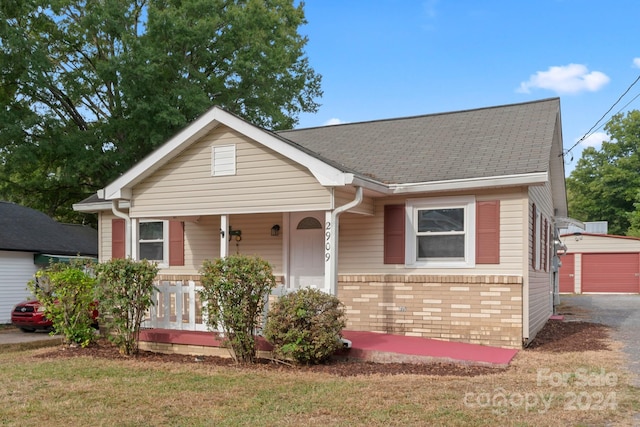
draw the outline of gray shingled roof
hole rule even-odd
[[[372,178],[386,184],[397,184],[511,175],[548,171],[552,140],[560,105],[558,97],[533,102],[446,113],[277,132],[280,136],[299,145],[347,171]]]
[[[0,201],[0,250],[29,252],[49,254],[74,256],[76,255],[97,256],[98,246],[97,231],[87,226],[59,223],[40,211],[8,202]]]

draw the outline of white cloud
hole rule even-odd
[[[340,119],[336,118],[331,118],[322,125],[324,126],[337,125],[343,123]]]
[[[582,147],[599,147],[603,141],[609,141],[609,135],[603,132],[595,132],[586,138],[581,142]]]
[[[633,59],[633,66],[637,68],[640,68],[640,57],[638,57]]]
[[[597,91],[609,82],[610,78],[602,72],[596,71],[589,71],[585,65],[579,64],[570,64],[565,66],[552,66],[546,71],[539,71],[530,77],[528,81],[521,83],[517,91],[521,93],[530,93],[531,89],[537,88],[551,90],[560,93],[565,93],[570,94],[585,91]]]

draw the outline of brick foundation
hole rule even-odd
[[[338,296],[347,308],[347,329],[351,330],[389,333],[512,348],[522,348],[522,276],[457,276],[357,275],[341,275],[338,279]]]

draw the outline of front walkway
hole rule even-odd
[[[516,354],[518,350],[439,340],[359,331],[343,331],[343,337],[351,342],[352,346],[350,350],[344,352],[341,356],[355,359],[386,363],[394,362],[405,363],[448,362],[499,367],[507,366]],[[167,329],[147,329],[140,332],[141,348],[147,350],[193,354],[214,354],[223,355],[227,354],[227,349],[220,349],[221,342],[214,339],[213,333],[209,332],[171,330]],[[270,349],[268,344],[261,339],[258,344],[259,350],[266,351]]]

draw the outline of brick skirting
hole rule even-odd
[[[522,348],[522,276],[435,276],[421,275],[417,276],[399,275],[340,275],[338,279],[338,297],[346,306],[348,330],[378,332],[512,348]]]

